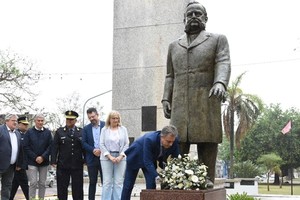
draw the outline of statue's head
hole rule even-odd
[[[184,15],[185,31],[188,34],[195,34],[199,33],[203,30],[205,30],[206,24],[206,23],[208,19],[205,7],[201,4],[198,2],[194,0],[193,0],[189,2],[186,8],[186,11]]]

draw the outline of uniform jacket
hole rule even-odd
[[[28,165],[38,166],[45,166],[49,165],[49,158],[51,153],[52,139],[52,135],[49,129],[48,129],[44,127],[43,130],[38,130],[34,127],[33,127],[29,129],[25,135],[24,140],[24,145],[25,153],[27,156]],[[39,164],[35,161],[38,156],[42,156],[44,160],[41,164]]]
[[[171,147],[162,152],[162,156],[159,157],[161,150],[161,131],[158,131],[147,133],[133,142],[129,148],[125,152],[127,159],[127,167],[131,169],[146,168],[150,173],[150,178],[154,178],[158,176],[158,174],[156,170],[157,166],[157,162],[159,162],[159,166],[163,169],[163,162],[166,162],[167,158],[171,155],[172,157],[176,157],[179,155],[179,151],[178,142],[177,138]]]
[[[51,164],[57,164],[57,168],[58,167],[65,169],[79,169],[83,167],[84,159],[84,154],[82,144],[81,142],[82,138],[82,129],[78,127],[75,126],[73,130],[75,131],[71,131],[66,127],[60,127],[56,132],[54,136],[52,149],[51,160]]]
[[[0,126],[0,171],[4,171],[9,168],[11,159],[12,150],[10,137],[6,124]],[[21,138],[20,134],[16,129],[15,133],[17,137],[18,145],[18,152],[16,164],[17,167],[21,167],[23,163],[23,150],[21,144]]]
[[[85,151],[85,159],[87,166],[98,166],[99,164],[99,157],[98,157],[93,154],[93,150],[95,149],[94,145],[94,141],[92,129],[93,125],[91,123],[87,125],[83,128],[82,144]],[[100,133],[105,124],[105,122],[101,121],[100,122]]]
[[[167,71],[165,83],[163,99],[171,103],[171,118],[170,123],[178,128],[180,142],[189,142],[194,143],[207,142],[222,143],[221,108],[221,101],[214,96],[209,98],[209,91],[215,83],[221,83],[227,88],[230,75],[230,63],[229,46],[226,37],[223,35],[215,34],[202,31],[190,45],[188,45],[186,34],[169,45],[167,61]]]
[[[23,133],[24,132],[21,132],[18,128],[18,130],[20,134],[21,143],[23,155],[23,161],[21,167],[21,168],[26,170],[28,169],[28,165],[27,156],[24,149],[24,141],[25,135],[27,131]]]
[[[107,155],[110,154],[109,149],[107,149],[107,147],[106,142],[107,142],[106,138],[108,134],[110,134],[109,128],[104,127],[101,131],[100,141],[100,145],[101,153],[100,160],[108,160]],[[120,155],[125,155],[125,151],[127,150],[129,146],[129,142],[128,133],[126,127],[122,126],[119,126],[119,130],[120,140],[119,138],[120,147],[119,151]],[[123,158],[124,161],[127,158]]]

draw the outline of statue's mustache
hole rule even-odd
[[[205,23],[200,20],[196,18],[191,18],[193,19],[188,20],[185,27],[185,32],[189,34],[195,33],[199,33],[201,30],[205,30]],[[192,24],[195,23],[197,24]]]
[[[197,18],[193,18],[187,21],[187,25],[191,26],[191,24],[196,22],[197,23],[200,25],[204,23],[203,22]]]

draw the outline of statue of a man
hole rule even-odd
[[[198,159],[208,166],[208,174],[212,182],[214,182],[215,174],[215,168],[218,146],[222,141],[221,107],[221,103],[224,97],[229,80],[231,69],[229,47],[226,37],[223,35],[211,33],[205,31],[206,23],[208,19],[205,7],[198,2],[192,1],[187,5],[185,15],[184,13],[185,34],[177,40],[173,42],[169,45],[167,61],[167,71],[165,81],[164,92],[162,101],[164,113],[166,118],[170,118],[170,123],[178,128],[181,154],[189,154],[190,144],[197,144]]]

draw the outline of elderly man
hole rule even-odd
[[[187,5],[185,15],[184,13],[185,34],[177,40],[173,42],[169,45],[167,61],[167,70],[163,97],[162,101],[165,117],[171,119],[170,123],[174,125],[178,128],[181,153],[185,154],[189,152],[190,144],[197,144],[197,148],[199,160],[208,166],[208,175],[214,183],[215,171],[215,167],[218,143],[222,143],[221,106],[221,101],[223,100],[229,80],[231,68],[230,63],[229,46],[226,37],[223,35],[210,33],[205,31],[206,23],[208,19],[205,7],[196,1],[192,1]]]
[[[43,114],[36,114],[34,120],[35,126],[29,129],[26,134],[24,140],[24,146],[25,152],[27,156],[28,162],[28,168],[27,173],[28,179],[30,183],[29,188],[29,199],[36,199],[36,190],[38,189],[38,199],[44,199],[45,193],[46,188],[45,187],[47,175],[49,164],[49,159],[51,151],[52,139],[52,135],[49,129],[44,127],[45,119]]]
[[[0,126],[0,168],[1,190],[1,200],[9,200],[12,186],[12,182],[14,175],[15,170],[20,170],[23,162],[23,154],[21,144],[21,138],[20,134],[16,129],[18,116],[14,114],[9,114],[5,116],[5,124]]]
[[[138,173],[139,169],[142,169],[146,180],[146,189],[156,189],[156,181],[160,179],[157,171],[156,170],[158,162],[160,167],[160,168],[164,168],[164,162],[167,162],[167,158],[171,155],[171,157],[177,157],[179,154],[178,142],[177,137],[178,133],[176,127],[172,126],[166,126],[160,131],[147,133],[133,142],[131,146],[125,151],[126,157],[127,155],[126,162],[127,162],[121,200],[130,200],[132,190]]]

